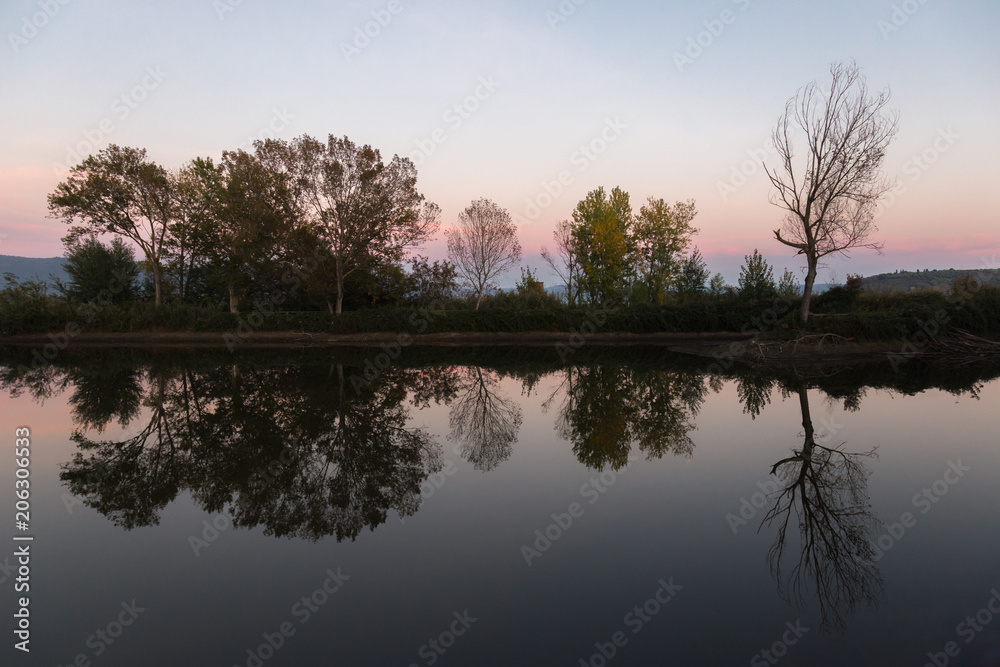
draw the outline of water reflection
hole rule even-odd
[[[164,509],[185,491],[207,512],[228,512],[236,526],[261,528],[266,534],[316,540],[329,536],[346,541],[383,524],[391,512],[407,517],[420,509],[422,485],[443,467],[442,443],[427,430],[412,426],[414,412],[436,405],[448,409],[448,440],[476,470],[493,472],[516,453],[524,417],[522,406],[541,385],[555,388],[540,405],[579,462],[591,470],[622,469],[637,449],[649,459],[695,455],[693,432],[706,397],[732,381],[744,412],[756,419],[769,407],[777,387],[785,399],[799,398],[803,441],[770,469],[780,482],[760,527],[775,534],[767,557],[781,597],[802,608],[816,603],[824,629],[843,628],[859,605],[876,605],[886,594],[871,542],[878,523],[870,508],[867,485],[874,450],[855,452],[813,428],[808,392],[840,400],[848,410],[859,410],[869,387],[910,394],[933,386],[976,396],[981,382],[997,374],[987,368],[939,369],[914,365],[908,375],[880,367],[813,374],[734,368],[724,374],[706,375],[697,360],[602,350],[600,358],[568,365],[524,353],[514,361],[461,359],[462,351],[448,350],[439,359],[388,368],[366,386],[345,381],[360,371],[358,358],[239,356],[221,360],[151,355],[118,361],[99,354],[32,371],[15,363],[0,364],[0,388],[44,401],[65,389],[76,428],[71,437],[78,449],[60,474],[69,491],[125,530],[157,524]],[[129,430],[128,438],[110,437],[114,423]]]
[[[773,464],[771,472],[785,485],[774,497],[774,503],[762,521],[762,526],[777,525],[776,538],[768,554],[768,560],[782,596],[802,607],[811,597],[817,599],[822,627],[842,629],[859,602],[874,606],[884,595],[884,582],[876,565],[872,539],[879,522],[872,512],[867,492],[867,481],[870,474],[863,461],[875,456],[875,449],[859,453],[846,452],[841,445],[829,447],[819,443],[812,421],[806,386],[798,386],[797,393],[801,409],[804,440],[801,448],[793,450],[792,455]],[[789,523],[794,514],[798,528],[798,539],[789,546]]]
[[[639,370],[634,367],[608,366],[579,366],[566,369],[564,381],[545,405],[550,405],[557,394],[563,397],[557,416],[556,429],[560,437],[570,442],[579,461],[590,468],[597,470],[608,468],[619,470],[628,464],[633,443],[651,459],[670,454],[691,457],[694,451],[694,444],[689,434],[695,427],[695,419],[708,392],[704,376],[690,370],[668,369]]]
[[[410,389],[420,385],[414,401],[436,400],[454,393],[454,376],[431,369],[393,372],[357,392],[346,385],[343,365],[261,368],[234,365],[209,371],[149,372],[145,402],[147,422],[136,435],[122,441],[96,439],[87,433],[87,422],[71,436],[80,450],[60,474],[70,491],[119,525],[130,528],[158,523],[159,511],[186,489],[208,512],[229,512],[237,526],[262,526],[267,534],[317,539],[327,535],[354,540],[365,527],[372,529],[384,523],[390,510],[407,517],[419,508],[421,483],[441,467],[441,447],[425,430],[408,427]],[[85,404],[90,394],[75,392],[70,400],[77,406]]]
[[[474,465],[476,470],[491,471],[510,457],[522,423],[522,410],[521,405],[503,393],[499,386],[499,375],[495,372],[478,366],[460,369],[458,384],[458,397],[451,406],[449,439],[456,442],[463,457]]]

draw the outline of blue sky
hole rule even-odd
[[[745,0],[696,3],[608,2],[434,2],[429,0],[332,3],[196,0],[144,4],[116,1],[7,0],[0,11],[0,87],[6,101],[0,112],[5,141],[0,161],[0,254],[59,256],[64,224],[46,218],[45,196],[61,178],[60,166],[110,142],[147,148],[152,158],[172,169],[198,155],[216,155],[261,136],[342,135],[418,162],[421,191],[442,207],[446,226],[473,198],[490,197],[514,213],[531,264],[555,227],[593,187],[619,185],[631,193],[636,208],[649,196],[698,201],[697,240],[713,269],[734,281],[743,256],[758,248],[780,268],[801,265],[770,237],[782,214],[768,203],[768,184],[756,161],[786,100],[810,80],[825,81],[830,62],[855,59],[875,89],[890,85],[901,128],[886,160],[886,171],[901,182],[901,191],[879,216],[887,254],[857,253],[847,262],[834,260],[820,279],[903,268],[995,266],[1000,250],[996,156],[1000,147],[997,110],[1000,99],[1000,7],[994,2],[804,2]],[[443,234],[426,252],[443,256]]]

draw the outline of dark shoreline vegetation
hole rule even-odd
[[[647,304],[593,309],[570,308],[547,295],[500,295],[486,300],[480,310],[473,310],[464,299],[451,299],[410,306],[360,308],[335,315],[323,312],[287,312],[261,301],[248,312],[233,314],[220,307],[167,303],[158,308],[147,302],[108,303],[74,302],[34,291],[0,299],[0,344],[53,343],[62,349],[78,341],[99,342],[104,335],[129,334],[127,341],[111,339],[113,344],[141,343],[145,334],[192,334],[189,340],[233,348],[256,342],[267,343],[268,334],[321,334],[354,337],[339,344],[350,344],[368,333],[378,344],[396,336],[406,345],[420,342],[419,335],[455,334],[460,345],[462,334],[520,334],[527,341],[536,333],[540,342],[569,345],[575,351],[589,342],[614,341],[617,335],[684,334],[729,334],[735,338],[751,336],[764,341],[800,341],[819,340],[828,348],[846,344],[897,346],[900,353],[914,352],[959,330],[990,339],[1000,338],[1000,287],[957,285],[948,293],[931,290],[907,293],[868,293],[837,286],[813,299],[813,316],[804,327],[797,321],[798,298],[747,299],[738,294],[707,296],[661,307]]]

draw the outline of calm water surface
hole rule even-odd
[[[395,665],[1000,665],[1000,386],[989,369],[888,368],[767,373],[735,368],[709,374],[707,362],[653,350],[597,351],[564,362],[550,350],[410,352],[396,365],[375,373],[373,352],[248,353],[237,357],[170,353],[89,353],[32,371],[29,356],[8,353],[0,373],[0,434],[11,451],[16,427],[30,426],[32,436],[31,656],[13,650],[14,543],[9,541],[0,575],[6,628],[2,664],[162,666]],[[0,458],[3,525],[14,535],[13,452]]]

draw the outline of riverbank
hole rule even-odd
[[[410,335],[386,332],[347,334],[300,332],[250,332],[237,338],[231,333],[150,331],[146,332],[116,333],[91,332],[78,334],[70,340],[50,335],[27,334],[0,338],[0,345],[24,349],[71,345],[75,348],[200,349],[222,349],[233,351],[241,349],[433,347],[550,347],[569,352],[585,347],[621,347],[638,346],[661,347],[668,351],[726,362],[733,361],[752,363],[823,363],[886,360],[890,355],[903,353],[901,341],[858,342],[831,336],[812,336],[797,340],[776,341],[763,338],[753,333],[723,332],[699,333],[648,333],[600,332],[587,335],[548,331],[508,332],[447,332]]]

